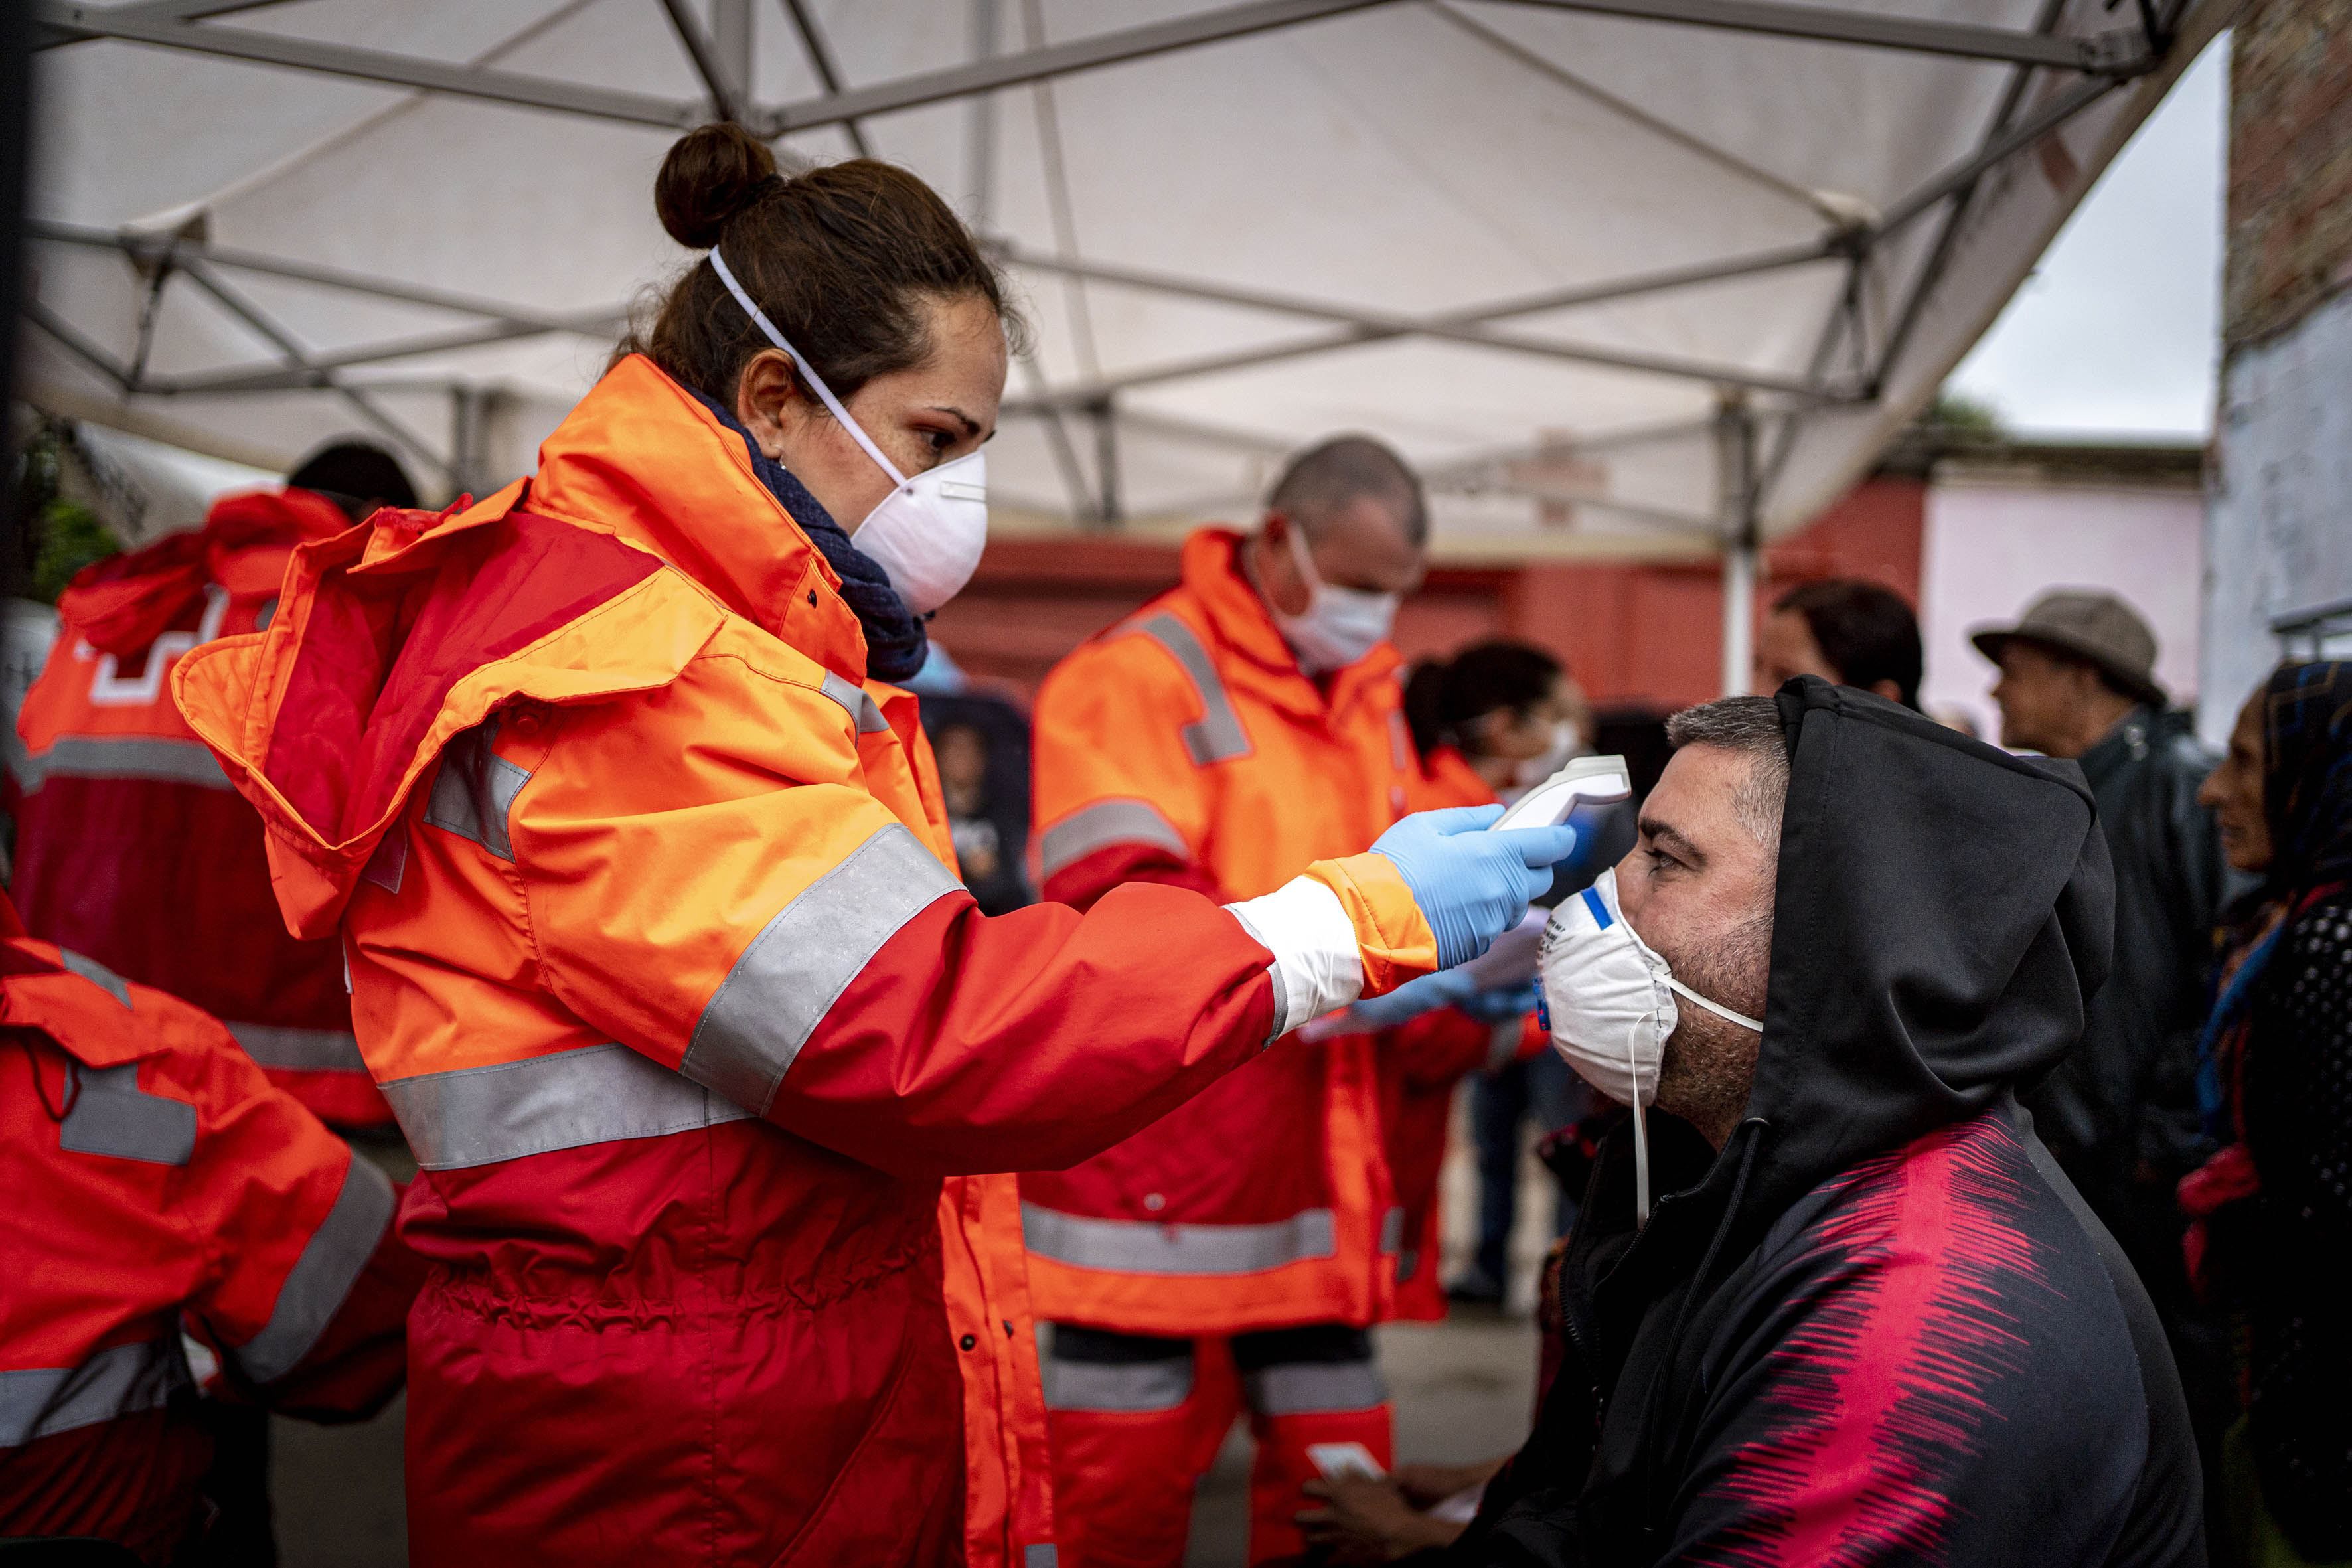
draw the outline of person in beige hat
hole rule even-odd
[[[2198,743],[2188,714],[2172,711],[2153,673],[2158,644],[2146,620],[2113,593],[2068,587],[2042,594],[2016,623],[1976,629],[1971,641],[2001,669],[1992,694],[2001,712],[2003,745],[2076,761],[2091,784],[2116,881],[2113,958],[2107,982],[2087,1003],[2081,1040],[2040,1085],[2021,1097],[2056,1161],[2129,1256],[2165,1321],[2210,1468],[2231,1413],[2226,1342],[2218,1325],[2193,1303],[2181,1255],[2184,1228],[2173,1190],[2206,1154],[2196,1101],[2197,1046],[2225,876],[2215,820],[2195,796],[2219,759]]]

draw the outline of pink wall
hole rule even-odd
[[[1921,620],[1927,668],[1922,700],[1929,706],[1958,706],[1974,715],[1987,739],[1997,739],[1997,713],[1987,693],[1998,671],[1967,641],[1968,631],[1990,622],[2013,621],[2036,595],[2052,586],[2094,586],[2119,594],[2148,620],[2159,642],[2157,678],[2179,705],[2194,699],[2198,681],[2204,500],[2199,489],[2177,483],[2087,482],[1951,471],[1948,465],[1929,488],[1924,520]]]

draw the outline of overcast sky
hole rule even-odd
[[[1951,388],[1991,404],[2008,426],[2022,432],[2205,437],[2210,435],[2215,399],[2227,53],[2226,37],[2210,45],[2108,170],[2000,320],[1953,374]]]

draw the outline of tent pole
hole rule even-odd
[[[1719,402],[1716,425],[1717,470],[1722,492],[1723,556],[1722,690],[1726,696],[1747,694],[1750,688],[1754,638],[1753,607],[1759,562],[1758,525],[1754,468],[1756,441],[1755,418],[1743,394],[1727,390]]]

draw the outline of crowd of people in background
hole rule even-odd
[[[2221,757],[2158,681],[2156,637],[2117,595],[2064,585],[1975,636],[2002,721],[1998,748],[1922,714],[1919,627],[1891,587],[1829,578],[1780,592],[1759,627],[1753,695],[1629,722],[1596,710],[1553,651],[1489,640],[1406,668],[1390,633],[1425,570],[1431,521],[1419,479],[1381,443],[1340,436],[1295,456],[1250,526],[1194,532],[1175,587],[1084,643],[1023,707],[955,670],[926,626],[978,559],[971,496],[1019,322],[971,237],[911,174],[862,159],[785,178],[757,141],[710,126],[672,151],[656,205],[698,260],[515,486],[436,516],[384,454],[345,444],[178,534],[78,575],[9,752],[10,902],[0,905],[0,1166],[15,1292],[0,1320],[0,1536],[79,1537],[144,1563],[269,1562],[267,1414],[362,1418],[406,1384],[411,1537],[420,1562],[1178,1563],[1197,1485],[1237,1419],[1252,1431],[1250,1561],[1604,1563],[1696,1560],[2298,1565],[2352,1560],[2352,663],[2290,660],[2246,699]],[[1529,1427],[1464,1468],[1401,1464],[1372,1327],[1500,1304],[1535,1294],[1544,1390]],[[1598,749],[1626,752],[1636,798],[1552,826],[1486,834],[1500,807]],[[1444,1234],[1440,1170],[1465,1085],[1479,1193],[1475,1237]],[[1528,1144],[1560,1175],[1538,1279],[1512,1275]],[[1544,926],[1537,972],[1481,975],[1470,961],[1521,927]]]

